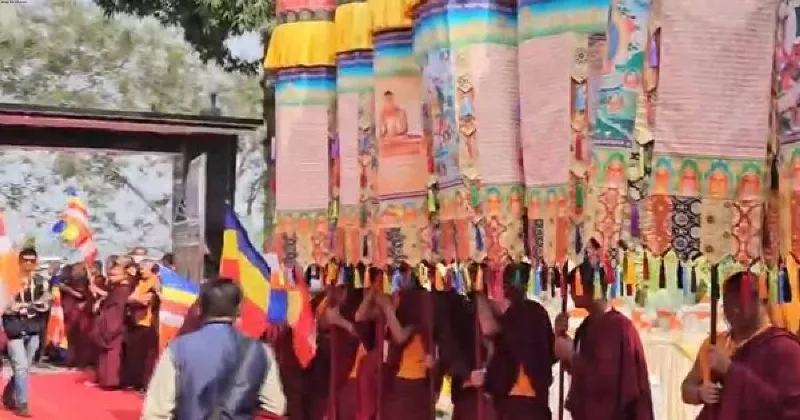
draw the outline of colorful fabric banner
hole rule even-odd
[[[46,344],[57,349],[68,350],[68,343],[66,333],[63,307],[62,303],[61,290],[57,287],[52,287],[52,298],[50,313],[47,324],[46,337]]]
[[[414,6],[414,53],[422,68],[426,126],[425,135],[432,148],[433,179],[437,182],[440,230],[436,235],[438,239],[436,254],[446,260],[482,260],[485,256],[497,261],[506,255],[516,258],[523,256],[522,234],[523,193],[518,140],[518,103],[516,30],[517,26],[516,2],[504,0],[474,0],[458,3],[441,0],[419,1]]]
[[[160,348],[163,349],[176,337],[178,331],[182,326],[186,315],[191,307],[199,297],[200,290],[199,285],[179,275],[165,266],[159,265],[159,274],[161,286],[160,298],[161,300],[159,312],[159,334]]]
[[[67,191],[68,199],[66,207],[61,219],[51,229],[53,233],[58,235],[71,247],[79,251],[84,262],[88,264],[93,262],[97,259],[98,251],[93,236],[88,214],[88,209],[79,197],[76,189],[71,187]]]
[[[519,4],[518,18],[520,105],[521,140],[528,222],[527,245],[531,259],[537,263],[543,262],[550,266],[563,263],[569,256],[575,257],[587,238],[584,234],[584,221],[590,162],[593,151],[589,140],[589,113],[598,106],[590,107],[589,83],[597,79],[590,62],[592,54],[597,55],[603,46],[602,39],[596,35],[605,32],[609,6],[608,0],[576,0],[560,2],[525,1]],[[548,56],[549,60],[542,60],[541,56]]]
[[[339,181],[337,188],[339,200],[338,224],[334,240],[335,255],[339,260],[349,264],[355,264],[362,260],[371,261],[374,244],[369,242],[368,233],[374,229],[374,221],[377,210],[375,195],[378,159],[375,141],[374,104],[374,86],[371,15],[368,3],[356,1],[338,5],[336,12],[337,54],[337,141]]]
[[[307,287],[300,270],[296,265],[290,268],[286,278],[282,269],[272,273],[265,260],[252,244],[236,216],[230,208],[226,215],[222,255],[220,267],[220,276],[230,278],[239,283],[245,298],[241,306],[240,328],[245,335],[258,339],[264,334],[269,323],[286,323],[292,328],[295,335],[294,345],[296,355],[303,366],[307,365],[314,356],[316,349],[316,328]]]
[[[771,99],[769,95],[778,0],[732,3],[716,0],[700,4],[685,0],[669,0],[662,5],[663,50],[661,56],[655,143],[651,212],[654,221],[648,246],[655,251],[667,244],[684,254],[686,248],[697,249],[714,263],[729,255],[741,262],[751,262],[761,257],[765,162],[770,131]],[[736,54],[730,54],[725,48],[732,38],[737,40]],[[695,221],[691,229],[686,229],[682,220]],[[704,11],[719,10],[712,20]],[[735,82],[737,88],[731,91],[727,82]],[[704,48],[697,48],[697,39],[702,40]]]
[[[275,74],[276,110],[276,229],[274,235],[273,248],[284,265],[325,264],[331,255],[331,229],[335,226],[337,198],[331,194],[338,171],[330,165],[329,150],[336,137],[335,88],[335,60],[336,38],[334,20],[335,0],[316,1],[281,1],[277,5],[277,26],[272,36],[265,60],[265,68]]]
[[[648,98],[645,94],[644,69],[652,64],[647,53],[657,53],[649,43],[651,7],[660,1],[646,2],[635,0],[611,0],[604,40],[606,54],[603,59],[602,74],[596,84],[591,85],[588,94],[593,105],[590,117],[590,135],[592,142],[592,155],[588,176],[590,185],[585,208],[585,235],[597,241],[613,265],[620,264],[620,241],[637,248],[640,243],[642,214],[649,173],[653,139],[648,124]]]
[[[18,293],[21,286],[19,275],[19,266],[18,255],[6,231],[5,213],[0,209],[0,312],[3,312],[11,302],[14,296]]]
[[[423,259],[430,260],[431,236],[426,205],[426,193],[429,177],[430,143],[423,135],[421,85],[421,75],[412,53],[412,32],[410,26],[383,30],[373,33],[375,85],[375,109],[378,150],[377,193],[379,204],[376,231],[377,250],[375,264],[419,263]],[[397,12],[404,12],[401,6]]]

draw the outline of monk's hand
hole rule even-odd
[[[720,375],[724,376],[727,372],[731,364],[731,360],[724,349],[718,345],[711,348],[709,352],[709,361],[711,370]]]
[[[566,336],[569,326],[569,315],[566,313],[559,313],[556,317],[554,323],[554,332],[556,336],[562,337]]]
[[[485,369],[480,369],[476,370],[473,370],[470,374],[470,380],[469,378],[470,384],[471,384],[477,387],[479,387],[483,386],[485,378]]]
[[[574,355],[574,348],[572,340],[567,337],[560,336],[556,337],[554,345],[554,351],[556,358],[563,362],[570,362]]]
[[[721,388],[718,384],[712,383],[706,383],[708,384],[703,384],[698,387],[698,396],[701,402],[705,404],[717,404],[719,401],[721,392]]]

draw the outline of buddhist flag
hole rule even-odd
[[[75,189],[71,187],[67,189],[68,200],[66,208],[60,220],[53,225],[52,232],[58,235],[73,248],[80,251],[82,258],[85,263],[91,263],[95,261],[98,253],[89,221],[88,211],[85,205],[80,199]]]
[[[184,321],[185,317],[193,304],[197,299],[199,295],[199,285],[179,275],[165,266],[159,265],[159,273],[161,285],[159,320],[159,333],[160,349],[165,348],[171,340],[175,338]]]
[[[0,312],[4,312],[5,310],[21,287],[20,282],[19,275],[18,256],[6,231],[5,214],[0,210]]]
[[[58,349],[67,350],[68,348],[65,326],[64,314],[62,302],[61,291],[59,287],[53,287],[52,292],[53,300],[51,304],[51,309],[47,327],[46,335],[47,339],[46,343]]]
[[[288,324],[292,329],[295,336],[295,353],[302,365],[307,367],[316,352],[316,327],[311,310],[308,290],[300,275],[293,272],[284,273],[280,268],[273,273],[263,257],[252,244],[238,219],[232,210],[228,209],[225,220],[222,255],[220,267],[220,276],[230,278],[237,282],[242,289],[244,297],[241,310],[240,328],[244,334],[256,339],[261,337],[269,324]]]

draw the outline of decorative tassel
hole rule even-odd
[[[582,226],[578,225],[575,228],[575,251],[576,255],[581,253],[583,247],[582,242],[581,227]]]
[[[359,289],[363,288],[364,286],[362,282],[361,265],[360,267],[360,264],[354,268],[354,274],[353,272],[354,278],[354,288]]]
[[[457,263],[455,263],[452,272],[454,283],[454,288],[459,295],[463,295],[467,292],[464,287],[464,282],[462,278],[462,273]]]
[[[537,297],[541,295],[542,291],[542,266],[530,269],[531,280],[528,281],[533,283],[533,295]]]
[[[758,276],[758,292],[759,300],[763,302],[763,301],[768,299],[769,292],[768,291],[768,275],[766,269],[766,267],[762,267],[762,269]]]
[[[633,202],[630,207],[630,231],[631,237],[636,238],[641,238],[640,220],[638,204],[639,203]]]
[[[666,289],[667,284],[666,277],[666,271],[665,262],[662,260],[659,266],[658,283],[659,290],[660,289]]]
[[[336,285],[337,272],[337,268],[335,262],[329,262],[326,267],[325,286]]]
[[[383,272],[383,280],[382,278],[383,284],[383,292],[386,294],[391,294],[392,292],[392,285],[389,279],[388,272],[387,273],[388,269]]]
[[[477,264],[477,268],[476,272],[474,286],[475,284],[475,292],[483,292],[484,290],[484,270],[482,265],[481,264]]]
[[[445,278],[447,275],[447,270],[446,266],[442,263],[437,263],[435,271],[435,284],[434,286],[437,291],[445,291]]]
[[[555,285],[550,284],[550,280],[548,274],[548,268],[542,259],[539,263],[539,269],[541,273],[540,278],[541,284],[544,291],[548,290],[548,287],[555,288]]]
[[[548,266],[544,265],[543,272],[547,283],[551,284],[550,291],[550,295],[553,299],[556,295],[557,284],[563,288],[567,286],[561,282],[565,282],[565,278],[560,276],[559,270],[555,266],[551,269],[545,268]]]
[[[782,303],[791,303],[793,299],[792,292],[790,277],[788,269],[784,266],[784,274],[782,284],[783,296]]]
[[[621,273],[619,270],[615,270],[613,278],[614,279],[612,285],[610,292],[610,295],[611,299],[615,299],[618,297],[619,287],[619,286],[621,282]]]
[[[580,272],[580,268],[577,268],[575,274],[575,295],[578,296],[583,296],[584,292],[583,288],[583,284],[582,277]]]
[[[769,303],[772,304],[777,304],[779,301],[778,294],[779,296],[778,279],[778,271],[774,269],[770,269],[768,273]]]
[[[427,209],[429,213],[435,213],[437,210],[436,195],[435,197],[434,191],[432,187],[428,187],[427,192]]]
[[[472,225],[474,225],[475,237],[476,248],[479,252],[484,250],[484,245],[482,236],[479,222],[476,222]]]
[[[648,282],[650,278],[650,264],[648,256],[648,252],[644,251],[642,256],[643,260],[643,280],[644,282]]]
[[[622,254],[623,254],[621,266],[621,278],[624,286],[622,287],[621,294],[623,296],[628,294],[627,288],[630,269],[628,265],[630,257],[627,250],[623,250]]]
[[[742,280],[740,286],[740,297],[742,305],[746,308],[750,305],[751,301],[751,297],[753,288],[752,281],[752,274],[748,271],[743,272]]]
[[[346,284],[346,270],[344,265],[341,265],[339,271],[336,285],[338,286]]]
[[[367,258],[369,255],[369,249],[367,237],[366,236],[363,238],[362,245],[362,256],[363,258]]]
[[[593,268],[593,299],[598,300],[604,298],[603,294],[601,276],[601,268],[599,265]]]
[[[463,264],[462,269],[462,279],[463,277],[465,283],[464,285],[464,289],[466,293],[473,291],[473,280],[468,269],[468,264]]]
[[[365,266],[364,269],[363,281],[364,285],[363,287],[367,289],[371,288],[374,284],[373,279],[373,274],[372,270],[368,267]]]
[[[431,285],[430,281],[428,277],[428,269],[426,263],[420,263],[417,268],[417,277],[419,282],[422,287],[428,291],[431,291]]]
[[[478,187],[478,181],[469,182],[470,188],[470,193],[471,205],[473,209],[477,209],[480,204],[480,195]]]
[[[693,294],[697,294],[698,290],[698,285],[696,267],[693,263],[691,267],[690,284],[690,292]]]
[[[679,260],[676,269],[676,281],[677,287],[680,291],[685,289],[684,284],[684,267],[682,262],[680,261]]]

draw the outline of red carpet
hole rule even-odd
[[[62,374],[39,374],[31,377],[30,389],[31,413],[36,420],[138,420],[142,403],[142,395],[133,392],[123,391],[104,391],[100,389],[83,385],[87,375],[81,373],[66,373]],[[3,411],[0,407],[0,419],[9,420],[20,418],[7,411]]]

